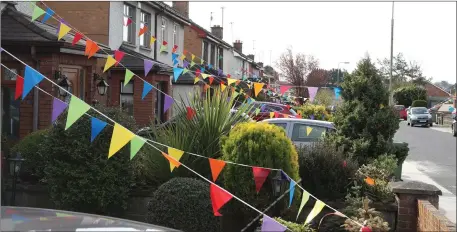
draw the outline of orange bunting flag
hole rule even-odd
[[[108,56],[105,64],[103,72],[105,72],[116,63],[116,58],[115,60],[112,56]]]
[[[205,84],[204,88],[204,92],[205,92],[211,87],[207,84]]]
[[[99,47],[97,44],[98,43],[93,42],[90,49],[88,56],[88,58],[90,58],[101,49]]]
[[[226,163],[222,160],[215,159],[209,158],[209,161],[212,175],[213,181],[213,182],[217,182],[216,181],[220,173],[224,167]]]
[[[179,162],[179,161],[183,155],[184,153],[184,151],[169,147],[168,148],[168,152],[169,156],[173,157],[175,160]],[[176,166],[175,163],[170,162],[170,168],[172,172]]]
[[[173,169],[178,167],[182,164],[181,163],[172,158],[167,154],[163,152],[162,151],[162,155],[169,161],[170,165],[170,167],[173,167]]]
[[[221,87],[221,91],[224,91],[226,88],[226,84],[225,86],[222,82],[220,85]]]
[[[212,204],[214,216],[221,216],[223,215],[219,213],[219,211],[227,202],[231,200],[233,196],[229,193],[218,186],[214,184],[211,184],[210,187],[210,196]]]
[[[236,80],[236,85],[238,85],[242,82],[240,80]]]
[[[211,75],[209,78],[209,84],[211,85],[214,79]]]
[[[373,178],[367,177],[366,176],[365,181],[366,183],[371,186],[375,185],[375,180]]]
[[[253,174],[257,193],[259,192],[261,188],[268,176],[270,172],[270,169],[266,169],[261,167],[252,167]]]
[[[262,89],[264,85],[264,83],[254,83],[254,88],[255,96],[257,96]]]
[[[147,30],[148,29],[147,26],[143,26],[143,28],[140,28],[138,36],[140,36],[144,34]]]
[[[92,47],[93,43],[93,41],[89,40],[87,40],[86,43],[85,51],[84,55],[89,55],[89,53]]]

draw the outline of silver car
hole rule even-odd
[[[328,133],[335,131],[333,123],[325,121],[304,119],[288,118],[277,118],[273,119],[268,119],[261,121],[281,127],[285,129],[287,135],[296,146],[300,147],[317,141]]]
[[[416,125],[427,126],[433,126],[433,122],[432,117],[427,108],[425,107],[411,107],[407,112],[407,124],[411,126],[412,127]]]

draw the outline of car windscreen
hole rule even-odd
[[[428,114],[428,110],[425,108],[415,108],[411,109],[412,114]]]

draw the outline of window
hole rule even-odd
[[[293,125],[292,137],[292,141],[307,142],[311,142],[318,141],[321,137],[325,135],[326,129],[326,128],[312,125],[300,124],[298,123]]]
[[[10,68],[10,70],[7,69],[2,67],[3,72],[2,75],[3,80],[8,80],[15,81],[17,76],[18,71],[16,70],[18,69]]]
[[[175,23],[173,26],[173,45],[177,45],[178,43],[178,24]]]
[[[164,94],[161,92],[164,92],[165,87],[164,87],[166,82],[157,82],[156,87],[155,101],[155,105],[154,110],[155,120],[160,123],[164,122],[163,113],[164,98]]]
[[[161,38],[162,42],[165,41],[169,40],[167,38],[167,19],[164,17],[162,17],[161,33]]]
[[[210,64],[215,65],[215,64],[216,48],[214,44],[212,45],[211,46],[211,51]]]
[[[217,56],[218,62],[218,68],[222,70],[223,70],[223,48],[219,48],[218,57]]]
[[[124,18],[123,37],[123,41],[133,44],[135,44],[135,8],[129,5],[124,4]],[[128,26],[125,26],[127,22],[129,19],[132,20],[132,24],[131,22]]]
[[[278,126],[284,129],[285,131],[287,124],[285,123],[270,123],[273,125]]]
[[[205,60],[207,63],[208,61],[208,43],[209,42],[203,41],[203,47],[202,51],[203,51],[202,57],[204,61]]]
[[[120,107],[126,112],[131,115],[133,115],[133,109],[134,103],[133,101],[134,97],[134,93],[133,82],[129,82],[125,87],[123,81],[121,81],[120,98]]]
[[[149,14],[145,12],[141,12],[140,28],[144,28],[145,26],[147,27],[147,31],[143,34],[140,37],[140,46],[148,48],[150,47],[150,40],[151,32],[150,34],[151,28],[151,18],[150,14]]]
[[[4,135],[11,139],[19,139],[20,112],[20,99],[14,101],[15,92],[15,88],[3,87],[1,89],[2,113],[2,137]]]

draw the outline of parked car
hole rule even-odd
[[[452,133],[455,138],[457,135],[457,113],[456,111],[457,109],[453,109],[455,110],[452,113],[452,117],[453,121],[451,125]]]
[[[296,146],[300,147],[317,141],[325,135],[325,134],[334,132],[335,130],[333,123],[325,121],[304,119],[290,118],[276,118],[272,119],[268,119],[261,121],[281,127],[285,129],[287,135]]]
[[[295,118],[298,114],[292,109],[286,105],[277,103],[267,102],[261,102],[257,101],[252,103],[253,105],[249,114],[255,121],[261,121],[265,119],[269,119],[270,117],[270,113],[273,112],[277,112],[283,114],[290,115],[287,117],[291,118]],[[260,112],[256,115],[255,113],[256,109],[259,109],[260,107]]]
[[[399,118],[405,120],[406,122],[407,118],[407,111],[405,106],[403,105],[395,105],[394,107],[397,111],[399,115]]]
[[[9,207],[1,206],[1,220],[0,227],[1,231],[77,231],[136,231],[179,231],[172,229],[145,223],[122,219],[97,215],[83,213],[79,213],[59,210],[21,207]]]
[[[408,111],[407,118],[407,124],[411,126],[412,128],[414,125],[429,126],[433,126],[432,116],[431,115],[426,107],[413,107]]]

